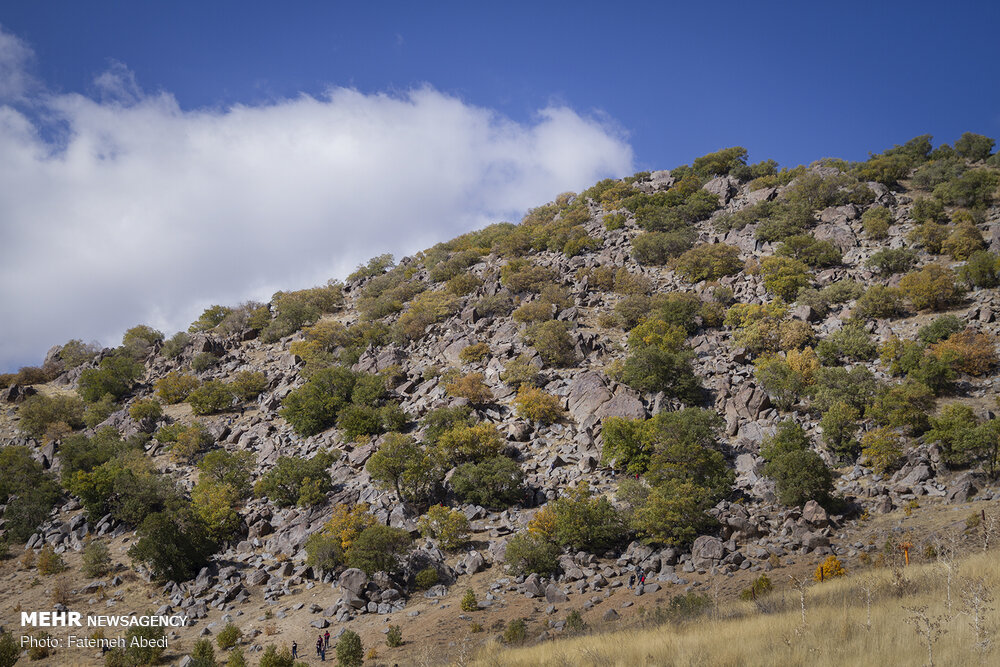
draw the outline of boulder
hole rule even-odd
[[[699,536],[694,542],[691,553],[692,562],[696,568],[709,568],[717,564],[724,557],[725,553],[723,543],[718,538],[710,536]]]
[[[554,584],[550,583],[545,590],[545,597],[548,602],[553,604],[567,602],[568,600],[568,596],[558,589]]]
[[[814,500],[810,500],[803,506],[802,513],[802,518],[807,522],[815,527],[822,528],[827,526],[829,522],[829,518],[827,512]]]
[[[338,585],[343,591],[352,593],[357,596],[364,590],[368,582],[368,577],[363,571],[357,568],[347,568],[341,575],[338,581]]]

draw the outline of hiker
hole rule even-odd
[[[628,585],[628,589],[632,589],[635,583],[636,577],[635,573],[632,573],[629,578]]]
[[[324,643],[326,648],[328,649],[330,644],[330,634],[328,630],[327,630],[324,635],[325,642]]]
[[[316,651],[318,657],[321,653],[323,649],[323,643],[322,636],[320,635],[317,640],[316,645]]]
[[[292,647],[292,658],[295,659],[298,657],[297,648],[297,643],[293,640]]]
[[[320,652],[321,662],[325,662],[325,652],[326,652],[325,648],[321,647]]]
[[[640,582],[639,580],[640,585],[644,585],[645,583],[646,574],[643,570],[640,575]]]

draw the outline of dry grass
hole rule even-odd
[[[682,624],[663,624],[546,642],[528,648],[501,650],[494,644],[481,652],[475,664],[487,666],[570,665],[683,665],[687,666],[798,665],[928,665],[927,640],[916,631],[917,609],[924,608],[925,621],[938,622],[940,634],[933,644],[933,662],[939,665],[997,664],[1000,651],[991,647],[982,652],[973,626],[974,616],[969,607],[972,597],[966,589],[976,583],[988,598],[1000,595],[1000,554],[977,554],[957,563],[951,591],[952,604],[949,611],[946,570],[938,562],[893,571],[887,568],[869,570],[805,588],[806,624],[802,626],[799,594],[788,581],[783,582],[775,575],[776,592],[759,603],[732,603],[711,615]],[[980,626],[995,644],[1000,621],[996,603],[980,597]]]

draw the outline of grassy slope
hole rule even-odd
[[[914,628],[910,608],[925,607],[931,620],[939,620],[943,634],[933,643],[934,665],[997,664],[1000,649],[979,653],[963,590],[972,579],[981,579],[994,597],[1000,589],[1000,553],[992,551],[971,556],[955,564],[951,587],[952,604],[949,612],[946,570],[939,562],[902,569],[903,581],[889,568],[875,569],[805,588],[806,623],[803,627],[799,594],[789,583],[776,580],[777,590],[759,607],[749,602],[724,606],[716,615],[679,626],[665,625],[584,636],[505,651],[490,646],[480,654],[477,664],[494,666],[563,665],[700,665],[716,667],[744,665],[919,665],[928,663],[927,644]],[[1000,621],[996,602],[990,602],[984,620],[994,642]],[[871,590],[871,629],[867,627],[866,587]]]

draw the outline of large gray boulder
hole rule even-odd
[[[357,568],[347,568],[341,575],[338,581],[338,585],[343,591],[352,593],[358,597],[368,584],[368,577],[363,571]]]
[[[695,567],[707,569],[719,563],[725,554],[723,543],[718,538],[710,536],[699,536],[694,542],[692,549],[692,563]]]

